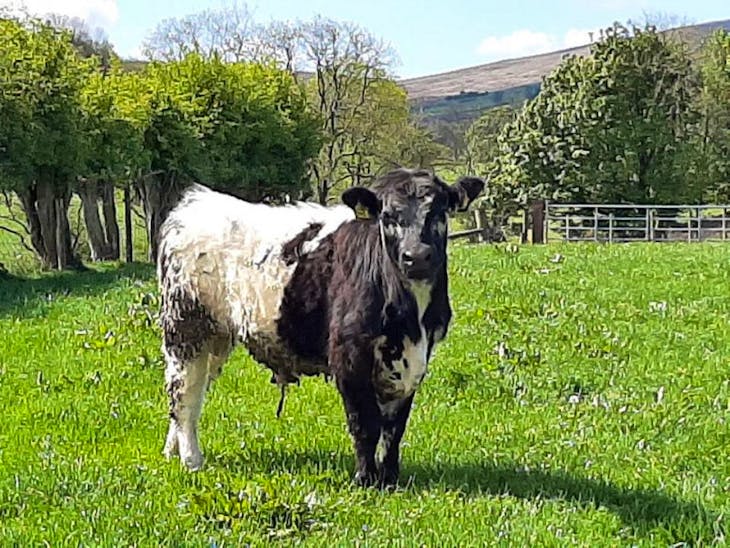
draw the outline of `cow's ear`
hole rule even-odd
[[[342,197],[342,201],[354,211],[357,219],[361,220],[376,219],[380,213],[381,207],[381,203],[379,199],[373,192],[366,188],[362,187],[352,187],[343,192]]]
[[[449,199],[449,206],[452,211],[458,211],[462,212],[467,210],[469,206],[483,190],[485,186],[485,182],[481,178],[475,177],[463,177],[456,183],[450,186]]]

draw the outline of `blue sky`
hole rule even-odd
[[[452,70],[486,62],[558,49],[588,42],[588,32],[609,25],[615,20],[640,19],[644,12],[670,14],[694,23],[730,18],[730,3],[726,0],[571,0],[520,1],[500,0],[250,0],[247,4],[259,23],[275,19],[307,19],[318,13],[336,19],[354,21],[392,44],[400,59],[394,71],[400,77],[410,77]],[[111,41],[123,56],[137,55],[145,35],[163,18],[184,15],[222,4],[222,0],[0,0],[0,4],[24,2],[32,12],[56,11],[85,18],[91,25],[103,27]]]

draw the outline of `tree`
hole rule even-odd
[[[664,203],[684,198],[691,199],[680,168],[681,150],[697,117],[692,105],[697,86],[689,57],[683,45],[659,34],[651,28],[628,30],[616,24],[605,32],[602,40],[591,45],[591,57],[567,57],[552,74],[545,78],[539,95],[527,105],[514,122],[508,125],[500,138],[499,180],[503,186],[517,188],[523,201],[529,197],[585,201]]]
[[[718,30],[707,41],[702,52],[701,71],[702,88],[700,99],[700,109],[703,115],[703,119],[699,129],[696,146],[697,152],[696,168],[691,174],[694,178],[708,181],[704,189],[705,199],[725,203],[730,202],[730,33],[724,30]]]
[[[198,181],[251,200],[271,199],[279,200],[288,195],[298,196],[307,186],[306,165],[320,145],[317,122],[307,107],[305,98],[291,75],[276,68],[253,64],[227,64],[217,57],[207,60],[196,54],[189,54],[182,61],[150,64],[143,74],[149,88],[150,118],[144,133],[144,146],[149,155],[149,168],[137,185],[143,200],[147,222],[151,259],[157,256],[157,231],[182,189],[192,181]]]
[[[325,143],[317,158],[312,164],[318,202],[325,204],[333,187],[338,184],[341,171],[345,164],[360,153],[353,145],[357,142],[350,138],[356,124],[366,109],[372,90],[387,77],[387,69],[392,61],[392,51],[386,44],[355,24],[343,23],[321,17],[317,17],[310,22],[303,24],[301,32],[304,54],[308,66],[314,73],[310,83],[313,104],[320,116]]]
[[[170,18],[162,20],[146,38],[143,44],[143,53],[148,59],[166,61],[180,61],[192,52],[206,59],[210,59],[215,55],[222,59],[232,62],[250,61],[258,57],[259,46],[258,41],[258,29],[246,5],[234,2],[217,9],[208,9],[180,18]]]
[[[102,66],[107,66],[110,59],[114,54],[113,48],[104,30],[98,27],[91,29],[85,21],[78,17],[55,13],[49,13],[44,16],[45,23],[50,26],[60,30],[67,30],[71,35],[71,41],[80,56],[84,58],[89,58],[95,56],[98,58]]]
[[[468,171],[472,172],[477,171],[481,173],[489,172],[494,169],[494,164],[500,154],[498,138],[506,126],[515,119],[517,110],[509,106],[502,106],[487,110],[476,120],[470,125],[465,134],[466,161]]]
[[[71,34],[31,20],[22,23],[12,20],[0,20],[0,180],[19,196],[26,216],[28,233],[34,249],[46,267],[59,269],[80,266],[80,261],[73,251],[71,234],[67,214],[73,181],[83,165],[83,136],[79,130],[81,125],[80,91],[92,67],[91,62],[79,59],[72,43]]]
[[[121,183],[125,189],[139,172],[149,167],[149,155],[144,146],[144,132],[149,122],[149,100],[141,75],[134,73],[124,73],[118,60],[112,60],[108,71],[99,71],[89,76],[81,96],[81,106],[83,114],[83,132],[85,137],[86,161],[79,178],[77,193],[81,199],[88,236],[92,260],[118,259],[120,254],[119,233],[114,192],[116,183]],[[99,202],[101,206],[103,218],[99,214]]]

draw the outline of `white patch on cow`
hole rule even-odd
[[[394,432],[391,430],[382,430],[378,443],[376,447],[376,453],[375,457],[378,464],[382,464],[386,456],[390,449],[392,442]]]
[[[390,400],[383,402],[378,401],[378,405],[383,416],[390,419],[394,418],[403,403],[401,399],[397,399],[393,400]]]
[[[436,225],[436,232],[441,236],[446,236],[447,234],[447,223],[439,221]]]
[[[399,399],[405,398],[413,394],[422,382],[428,371],[428,337],[423,321],[423,317],[431,299],[431,285],[421,281],[412,281],[410,285],[410,289],[416,300],[421,334],[417,342],[404,335],[402,356],[392,362],[392,369],[383,363],[382,345],[386,342],[384,337],[379,338],[375,344],[375,359],[381,365],[377,368],[378,384],[383,387],[388,394]],[[397,411],[397,406],[394,410],[384,407],[381,403],[380,408],[383,414],[391,414]]]
[[[168,276],[173,272],[180,284],[188,287],[218,324],[225,327],[245,344],[255,339],[268,345],[277,343],[276,323],[284,291],[293,274],[296,264],[287,265],[281,257],[281,247],[314,222],[324,225],[316,237],[302,247],[304,253],[314,250],[322,239],[348,220],[354,219],[354,211],[345,205],[330,207],[300,202],[283,206],[250,203],[199,185],[186,194],[167,219],[161,239],[168,262]]]

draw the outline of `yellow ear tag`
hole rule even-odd
[[[367,220],[371,218],[370,212],[366,207],[359,203],[355,206],[355,214],[357,219],[363,220]]]

